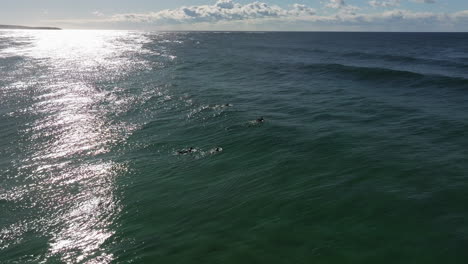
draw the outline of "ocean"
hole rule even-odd
[[[468,33],[208,32],[83,31],[75,30],[50,31],[4,30],[0,32],[0,263],[371,263],[468,263]]]

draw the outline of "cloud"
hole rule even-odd
[[[400,0],[372,0],[368,2],[369,4],[370,5],[374,7],[392,7],[399,6],[400,4]]]
[[[371,0],[367,3],[373,7],[393,7],[400,6],[401,0]],[[409,0],[412,2],[419,3],[423,3],[432,4],[436,2],[435,0]]]
[[[328,0],[328,1],[325,5],[325,7],[335,9],[339,9],[339,12],[342,13],[348,13],[352,14],[356,11],[360,9],[359,7],[351,5],[349,5],[343,0]]]
[[[231,0],[219,0],[216,4],[217,7],[224,9],[233,9],[235,5],[234,4]]]
[[[375,13],[360,13],[350,12],[347,6],[341,8],[345,11],[329,15],[319,15],[315,10],[304,5],[298,4],[292,5],[289,9],[285,9],[275,6],[270,6],[261,2],[256,2],[244,5],[235,4],[221,7],[217,4],[233,3],[226,0],[211,6],[202,6],[184,7],[172,10],[164,10],[156,13],[136,14],[121,14],[112,16],[110,20],[119,22],[124,21],[162,24],[163,23],[189,24],[200,23],[207,23],[211,25],[218,23],[238,22],[247,21],[252,24],[271,23],[275,21],[283,23],[286,22],[290,23],[299,22],[317,26],[335,26],[367,28],[374,28],[379,25],[382,28],[392,28],[392,26],[400,26],[399,30],[408,30],[419,25],[424,26],[430,29],[434,28],[438,25],[444,25],[464,23],[468,25],[468,10],[450,14],[427,12],[417,12],[413,11],[396,9]]]
[[[316,10],[305,5],[301,4],[294,4],[292,9],[286,12],[290,16],[297,16],[310,15],[314,15],[316,14]]]
[[[329,0],[327,4],[326,3],[326,7],[337,9],[342,8],[346,6],[346,4],[344,0]]]
[[[437,2],[434,0],[411,0],[412,2],[421,3],[429,3],[431,4]]]
[[[104,14],[102,12],[98,11],[94,11],[91,13],[95,16],[100,17],[104,17]]]
[[[170,10],[168,9],[157,12],[143,13],[131,13],[115,15],[111,18],[117,21],[146,22],[153,22],[190,23],[210,22],[243,20],[269,18],[275,18],[313,15],[317,12],[313,9],[301,4],[294,4],[288,9],[284,9],[275,5],[271,5],[261,2],[254,2],[243,5],[229,0],[220,0],[213,5],[206,5],[183,7]]]
[[[397,0],[368,0],[369,5],[390,8],[384,11],[372,12],[349,5],[344,1],[339,0],[327,2],[324,4],[336,4],[338,8],[332,8],[334,12],[319,13],[314,9],[302,4],[294,4],[287,7],[281,7],[261,2],[253,2],[241,4],[231,0],[220,0],[211,5],[185,6],[174,9],[168,9],[155,12],[139,13],[128,13],[109,15],[105,15],[99,12],[94,12],[95,17],[87,19],[65,20],[57,20],[49,21],[59,25],[70,25],[75,28],[88,25],[94,28],[121,28],[134,29],[138,28],[166,30],[184,30],[188,29],[207,30],[354,30],[403,31],[465,31],[468,26],[468,9],[453,13],[421,12],[391,8],[402,2]]]

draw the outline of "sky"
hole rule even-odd
[[[0,0],[0,24],[11,24],[35,26],[55,26],[67,29],[133,29],[156,30],[207,30],[314,31],[468,31],[468,0],[169,0],[40,0]]]

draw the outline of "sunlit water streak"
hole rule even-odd
[[[88,263],[107,263],[113,260],[112,254],[101,252],[100,248],[105,241],[115,233],[112,226],[121,209],[116,195],[115,174],[126,170],[126,165],[100,158],[92,158],[108,152],[113,145],[124,140],[137,125],[129,123],[114,123],[108,116],[119,108],[128,108],[134,98],[112,96],[112,91],[100,90],[95,87],[95,83],[118,79],[122,76],[148,66],[144,61],[137,58],[140,54],[147,53],[141,46],[149,40],[141,33],[105,31],[10,31],[0,34],[3,39],[21,40],[21,46],[14,46],[1,50],[0,57],[21,56],[29,63],[40,69],[34,76],[24,79],[18,78],[3,91],[6,97],[8,88],[15,92],[22,91],[31,94],[31,105],[27,108],[18,110],[10,115],[25,116],[32,118],[30,123],[19,131],[26,148],[20,147],[26,155],[14,162],[18,172],[17,179],[23,182],[18,189],[1,191],[2,199],[13,201],[27,200],[32,213],[28,215],[27,219],[3,228],[0,233],[1,246],[5,248],[19,243],[27,232],[40,232],[49,242],[48,253],[37,261],[45,262],[58,258],[65,262],[74,263],[84,261]]]

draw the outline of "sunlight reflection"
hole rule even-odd
[[[119,199],[116,194],[116,177],[126,171],[126,165],[113,162],[109,157],[104,156],[116,143],[121,142],[135,129],[134,125],[109,120],[109,116],[123,107],[129,107],[122,103],[127,99],[109,96],[109,91],[96,88],[96,83],[115,80],[126,74],[148,67],[144,59],[138,59],[140,55],[146,52],[143,46],[148,40],[143,33],[118,31],[11,31],[16,38],[22,40],[22,45],[2,50],[2,56],[10,54],[20,55],[30,59],[30,63],[39,64],[42,68],[30,79],[18,81],[15,85],[22,85],[32,90],[32,104],[24,111],[34,118],[22,132],[30,147],[24,151],[30,154],[18,163],[18,175],[28,175],[23,177],[30,182],[22,192],[18,192],[17,199],[36,197],[32,207],[43,215],[48,215],[47,219],[37,219],[35,227],[25,227],[17,222],[1,232],[7,232],[0,235],[0,240],[10,238],[18,232],[33,229],[46,233],[49,238],[49,252],[41,262],[45,262],[59,258],[64,262],[108,263],[113,260],[113,256],[103,250],[103,244],[114,234],[113,225],[120,211]],[[6,198],[14,198],[13,192],[9,191]]]

